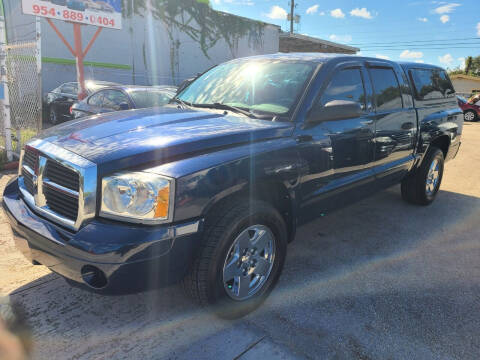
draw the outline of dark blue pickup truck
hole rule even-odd
[[[434,200],[440,186],[445,162],[455,157],[459,150],[463,121],[451,82],[443,69],[433,66],[360,57],[314,54],[278,54],[233,60],[209,70],[186,87],[166,107],[117,112],[69,122],[48,130],[27,144],[22,152],[19,174],[5,189],[3,200],[18,245],[35,264],[42,264],[66,278],[69,283],[103,293],[121,293],[182,281],[187,293],[203,304],[214,304],[223,317],[241,316],[259,306],[278,281],[284,262],[288,243],[294,240],[297,228],[331,210],[393,185],[401,183],[402,197],[411,204],[428,205]]]

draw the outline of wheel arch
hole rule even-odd
[[[440,135],[431,141],[427,150],[427,152],[430,148],[434,147],[438,148],[443,151],[444,159],[448,158],[447,157],[448,151],[451,143],[450,136],[446,135]]]
[[[207,222],[210,214],[216,213],[218,209],[226,206],[230,203],[235,201],[256,200],[264,201],[268,203],[278,210],[285,222],[288,233],[288,242],[293,241],[296,231],[296,224],[295,217],[296,213],[295,200],[295,192],[290,188],[285,185],[282,181],[273,179],[263,179],[249,184],[245,184],[240,188],[232,189],[224,194],[220,194],[209,202],[204,209],[203,214]]]

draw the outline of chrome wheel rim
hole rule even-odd
[[[436,191],[440,177],[440,164],[439,162],[436,158],[432,163],[429,169],[427,176],[426,185],[426,189],[427,195],[432,195]]]
[[[464,119],[467,121],[472,121],[474,120],[474,116],[473,112],[469,112],[471,111],[467,112],[464,115]]]
[[[271,230],[267,227],[263,225],[253,225],[242,231],[235,239],[228,252],[223,268],[223,282],[225,290],[230,298],[239,301],[245,300],[255,295],[264,285],[268,279],[274,264],[275,254],[275,238]]]

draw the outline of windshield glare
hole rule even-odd
[[[129,92],[130,95],[138,108],[142,108],[159,107],[164,105],[168,103],[173,96],[174,95],[164,92],[156,91],[148,90],[150,91],[141,90],[137,91],[135,90]]]
[[[177,97],[183,101],[194,104],[202,105],[220,103],[256,111],[278,114],[285,114],[291,110],[307,81],[311,76],[314,68],[314,64],[289,61],[273,60],[271,61],[254,61],[232,62],[220,65],[207,72],[196,80]]]

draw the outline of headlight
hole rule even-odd
[[[102,202],[100,215],[105,217],[139,223],[149,223],[153,224],[171,221],[173,213],[174,180],[163,176],[146,172],[133,172],[129,173],[119,173],[102,179]]]

